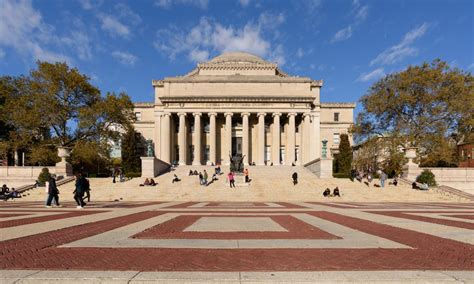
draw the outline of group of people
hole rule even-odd
[[[323,191],[323,196],[326,197],[340,197],[340,195],[339,188],[337,187],[333,189],[333,193],[331,195],[331,192],[329,188],[326,188],[324,192]]]
[[[21,198],[21,194],[16,191],[15,188],[12,188],[10,192],[10,190],[6,184],[4,184],[0,189],[0,199],[3,199],[4,201],[8,201],[6,200],[16,198]]]
[[[148,179],[147,177],[142,185],[141,183],[140,186],[156,186],[157,184],[154,180],[153,178]]]
[[[364,172],[353,169],[351,171],[350,177],[352,181],[356,180],[363,183],[363,179],[367,179],[364,182],[367,186],[371,185],[374,178],[374,172],[372,168],[369,168],[364,174]],[[388,177],[388,176],[383,170],[379,170],[379,177],[380,185],[376,184],[373,186],[384,188],[385,186],[385,182],[387,181]],[[395,176],[392,182],[388,183],[395,186],[397,186],[398,182],[398,180],[396,176]]]
[[[125,182],[125,177],[124,170],[121,168],[115,167],[113,168],[112,169],[112,175],[113,179],[112,182],[115,183],[116,183],[116,179],[117,177],[119,178],[119,182]]]

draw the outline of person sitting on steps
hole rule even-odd
[[[148,185],[152,186],[156,186],[157,184],[152,177],[150,180],[150,184]]]
[[[179,182],[181,181],[175,173],[174,175],[174,179],[173,177],[172,183]]]
[[[336,197],[334,196],[340,197],[340,193],[338,187],[336,187],[333,191],[333,196]]]
[[[329,188],[325,188],[327,189],[323,192],[323,196],[325,197],[329,197],[330,195],[330,189]]]

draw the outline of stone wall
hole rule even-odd
[[[444,185],[458,189],[469,193],[474,195],[474,168],[410,168],[409,180],[414,180],[423,170],[427,169],[431,171],[435,176],[436,182],[440,185]]]
[[[321,159],[319,158],[305,164],[304,165],[304,166],[317,176],[320,178],[332,178],[332,166],[333,162],[331,158],[323,158]]]

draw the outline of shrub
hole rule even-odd
[[[128,172],[127,174],[126,172],[126,177],[128,178],[132,178],[141,177],[141,172]]]
[[[40,186],[44,186],[45,184],[49,179],[51,175],[48,168],[43,168],[41,172],[38,177],[38,182]]]
[[[425,169],[416,179],[416,181],[420,183],[425,183],[429,185],[427,186],[436,186],[435,175],[429,170]]]
[[[333,177],[336,178],[350,178],[350,175],[346,173],[333,173]]]

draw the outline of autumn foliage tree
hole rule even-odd
[[[417,147],[421,158],[421,163],[427,165],[435,165],[442,161],[449,163],[454,162],[455,158],[454,151],[456,143],[466,137],[473,135],[474,127],[474,100],[473,77],[469,72],[464,72],[456,68],[449,67],[447,63],[440,60],[434,60],[431,64],[425,63],[419,66],[410,66],[404,71],[391,74],[375,83],[360,101],[364,110],[358,115],[356,124],[353,130],[358,141],[362,141],[374,136],[385,137],[391,137],[403,147],[410,146]]]

